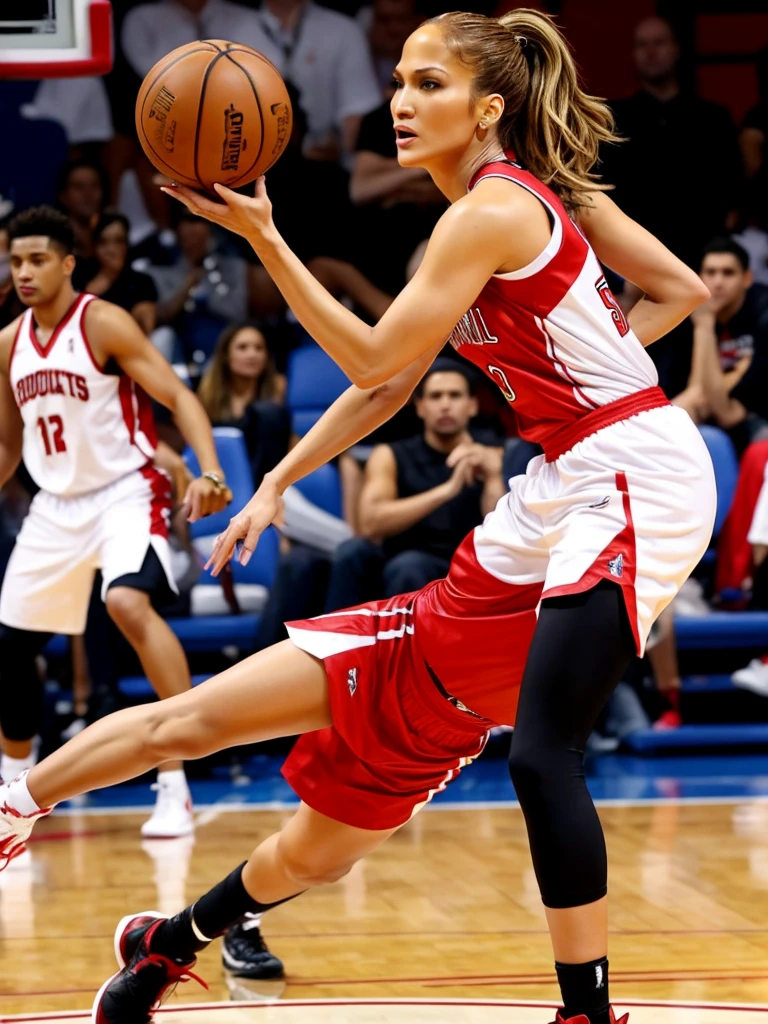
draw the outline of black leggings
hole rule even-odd
[[[40,728],[43,710],[43,684],[38,674],[35,660],[53,634],[21,630],[0,624],[0,729],[6,739],[13,741],[26,741],[34,737]]]
[[[584,771],[584,745],[598,717],[636,651],[620,587],[604,580],[585,593],[543,600],[526,666],[510,754],[510,774],[525,817],[533,863],[545,907],[564,908],[583,906],[604,897],[607,891],[607,857],[602,827],[587,788]]]

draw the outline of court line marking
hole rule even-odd
[[[557,1003],[537,1001],[434,999],[402,998],[354,998],[347,999],[269,1000],[254,1002],[223,1002],[203,1004],[180,1004],[175,1007],[165,1007],[156,1012],[160,1015],[175,1012],[189,1013],[215,1010],[270,1009],[290,1009],[301,1006],[366,1005],[370,1006],[411,1005],[534,1008],[556,1009]],[[672,1001],[668,1002],[641,1000],[622,1001],[622,1007],[636,1007],[686,1009],[710,1011],[722,1011],[768,1014],[768,1007],[759,1005],[715,1003],[703,1003]],[[0,1017],[0,1024],[28,1021],[35,1022],[90,1019],[90,1011],[63,1012]]]
[[[600,807],[631,808],[674,806],[686,807],[733,806],[744,804],[768,804],[768,794],[757,794],[749,796],[729,797],[687,797],[636,799],[595,799],[595,804]],[[202,803],[195,805],[195,810],[201,814],[241,813],[247,811],[266,811],[279,812],[296,811],[300,801],[282,802],[249,802],[223,800],[212,804]],[[154,803],[136,805],[95,807],[68,807],[60,806],[54,809],[53,816],[73,815],[90,816],[98,815],[113,816],[123,814],[143,814],[153,811]],[[517,801],[502,801],[442,802],[428,806],[423,810],[429,813],[445,811],[517,810],[521,807]],[[204,823],[208,823],[213,818],[207,818]]]

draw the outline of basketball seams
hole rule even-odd
[[[201,41],[201,43],[208,43],[182,53],[169,64],[161,60],[162,67],[151,81],[147,84],[143,84],[140,116],[136,117],[136,126],[140,131],[148,147],[156,157],[171,173],[172,178],[179,176],[179,172],[175,170],[155,148],[144,126],[144,114],[148,99],[158,81],[172,68],[189,56],[198,53],[221,53],[210,41]]]
[[[218,173],[209,164],[213,154],[207,140],[215,122],[215,109],[206,110],[207,98],[219,96],[228,110],[232,103],[228,94],[239,95],[247,111],[249,102],[235,76],[216,77],[215,69],[221,57],[227,57],[248,82],[259,118],[259,144],[250,164],[225,183],[236,188],[255,177],[254,172],[262,160],[269,161],[267,166],[256,172],[262,174],[272,167],[284,149],[285,117],[289,128],[292,119],[290,100],[278,86],[270,83],[273,74],[282,85],[282,77],[273,63],[258,51],[243,44],[234,44],[227,41],[206,39],[188,45],[168,62],[169,55],[152,69],[142,85],[137,102],[136,123],[140,141],[153,163],[172,178],[208,192],[208,186],[203,182],[202,171],[208,178]],[[174,167],[166,156],[155,147],[154,142],[164,142],[149,131],[148,106],[166,74],[188,58],[196,58],[190,62],[202,72],[199,78],[193,70],[192,77],[198,80],[197,108],[189,94],[183,91],[184,103],[180,115],[185,123],[184,140],[178,155],[182,163],[193,164],[188,172]],[[265,116],[265,106],[273,99],[279,103],[282,112],[279,118],[268,121]],[[275,144],[284,141],[279,151],[271,161],[266,136],[267,127]],[[259,90],[262,75],[266,75],[267,93],[262,97]],[[258,59],[266,68],[248,65],[247,56]],[[238,111],[237,123],[242,124],[241,104],[234,100]],[[206,55],[203,67],[197,57],[198,53]],[[180,72],[182,83],[188,73],[181,68]],[[244,143],[247,138],[240,128]]]
[[[250,172],[250,171],[258,162],[264,147],[265,131],[265,123],[260,99],[254,82],[246,68],[231,56],[231,50],[228,50],[224,55],[244,74],[250,85],[257,105],[260,119],[260,144],[255,158],[246,170],[244,170],[237,180],[239,180]],[[243,52],[248,53],[249,51],[243,49],[238,52]]]

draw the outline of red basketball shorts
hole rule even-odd
[[[402,826],[481,753],[493,722],[456,707],[442,694],[430,675],[416,642],[413,607],[415,593],[316,618],[286,623],[293,644],[323,660],[328,677],[333,726],[300,736],[283,768],[283,775],[298,795],[311,808],[335,820],[363,829],[386,830]]]

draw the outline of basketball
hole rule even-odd
[[[217,40],[191,42],[168,53],[147,73],[137,96],[135,116],[138,139],[151,164],[175,182],[212,193],[214,182],[233,188],[248,184],[266,172],[280,156],[291,134],[292,108],[285,84],[276,67],[258,51],[243,44]]]

